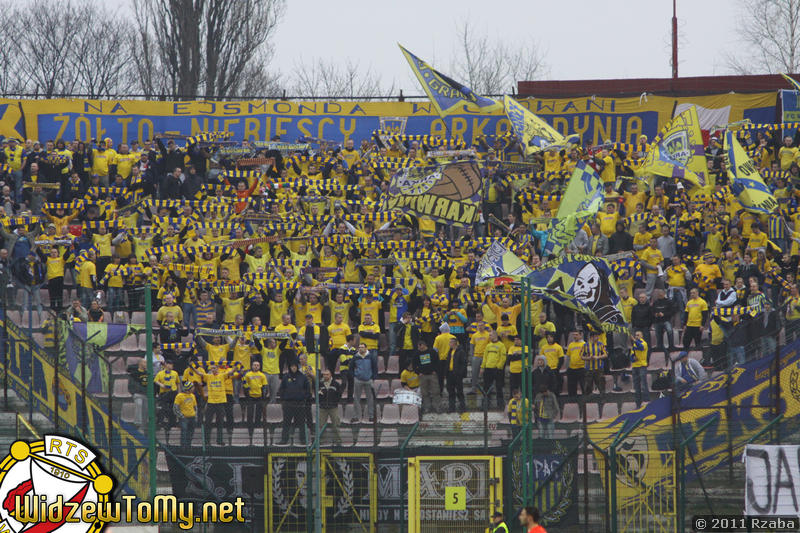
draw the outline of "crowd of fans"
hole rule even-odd
[[[653,352],[665,352],[674,364],[667,386],[684,387],[704,378],[708,369],[743,363],[748,356],[773,352],[784,320],[793,339],[800,316],[800,297],[795,281],[800,256],[797,207],[800,153],[795,139],[764,130],[753,138],[740,134],[781,208],[763,217],[744,210],[730,190],[719,138],[712,137],[706,150],[710,189],[697,195],[675,178],[634,179],[633,170],[644,155],[646,137],[639,146],[615,145],[544,151],[524,162],[512,138],[479,139],[472,148],[485,180],[480,222],[463,228],[408,214],[380,211],[379,202],[393,172],[403,167],[429,164],[427,141],[403,137],[348,140],[340,146],[322,141],[294,152],[288,144],[255,147],[246,168],[210,141],[194,141],[181,148],[171,137],[115,145],[111,139],[88,142],[3,140],[0,150],[3,229],[0,266],[22,285],[46,287],[51,308],[77,321],[129,321],[144,309],[144,286],[149,283],[157,333],[155,382],[164,427],[180,426],[182,445],[189,445],[196,425],[222,445],[234,426],[233,405],[240,402],[250,432],[264,422],[264,405],[279,402],[283,409],[282,443],[288,443],[295,429],[304,443],[313,405],[318,400],[321,423],[338,428],[342,403],[354,402],[355,422],[376,417],[374,386],[382,366],[422,398],[422,413],[466,411],[466,396],[479,395],[519,426],[523,410],[529,409],[547,437],[561,415],[559,398],[606,393],[606,375],[612,374],[614,389],[631,377],[637,406],[651,398],[648,368]],[[537,236],[556,213],[563,189],[579,159],[595,166],[605,186],[605,205],[579,231],[567,251],[595,256],[616,254],[613,264],[624,317],[631,327],[631,336],[596,331],[569,309],[533,297],[531,311],[534,401],[525,405],[520,394],[523,354],[520,294],[512,285],[486,288],[475,282],[480,258],[491,242],[499,239],[534,269],[542,263]],[[143,361],[129,369],[134,393],[144,393],[148,375]],[[24,304],[42,314],[40,290],[30,290]],[[702,362],[686,355],[690,350],[702,351]]]

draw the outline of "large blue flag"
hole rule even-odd
[[[119,343],[136,329],[126,324],[112,324],[93,322],[87,323],[77,322],[73,324],[72,334],[67,335],[65,346],[66,360],[70,374],[80,382],[84,373],[81,369],[81,360],[85,363],[86,390],[90,393],[102,393],[109,392],[109,383],[108,366],[106,362],[101,360],[100,353],[109,347]]]

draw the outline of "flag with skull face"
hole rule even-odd
[[[620,299],[614,279],[613,271],[605,259],[591,256],[567,254],[544,264],[530,274],[527,278],[531,287],[538,290],[539,295],[587,316],[589,320],[606,331],[627,331],[620,304]]]

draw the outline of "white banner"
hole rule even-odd
[[[800,516],[800,445],[747,445],[744,455],[744,460],[746,468],[745,515],[758,516]]]

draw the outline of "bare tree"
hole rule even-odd
[[[107,97],[130,92],[133,85],[134,63],[136,59],[132,53],[132,45],[135,35],[126,20],[117,13],[107,11],[104,7],[89,0],[82,0],[78,5],[82,22],[80,27],[76,28],[76,44],[69,61],[78,77],[78,92],[93,97]]]
[[[487,33],[478,31],[469,20],[464,20],[457,28],[458,40],[451,68],[453,77],[480,94],[502,94],[516,89],[516,82],[522,80],[531,80],[543,76],[547,70],[542,51],[537,43],[533,41],[518,43],[510,46],[501,41],[490,38]]]
[[[58,5],[53,0],[35,0],[23,9],[17,8],[10,19],[14,21],[15,28],[19,29],[18,46],[18,55],[25,60],[17,64],[15,68],[17,75],[21,76],[28,90],[49,97],[60,94],[73,93],[79,85],[77,73],[71,68],[71,61],[75,53],[80,53],[76,50],[77,34],[76,29],[82,26],[81,11],[74,2],[64,2]]]
[[[390,95],[394,90],[394,83],[384,86],[380,75],[375,72],[372,67],[362,68],[358,62],[350,61],[327,60],[318,58],[310,62],[299,61],[295,66],[290,84],[290,89],[293,96],[328,97],[334,98],[343,97],[376,97]]]
[[[224,97],[241,94],[242,88],[250,84],[244,75],[253,76],[253,63],[264,69],[272,52],[271,37],[285,10],[286,0],[144,0],[135,3],[137,18],[143,22],[137,37],[137,47],[140,51],[139,81],[144,92],[151,95],[162,93],[191,97],[203,94]],[[262,80],[269,76],[261,75]]]
[[[739,19],[738,33],[741,37],[741,43],[736,52],[727,54],[726,62],[729,69],[737,74],[750,74],[758,72],[776,73],[781,72],[795,73],[800,71],[800,0],[739,0],[742,12]]]

